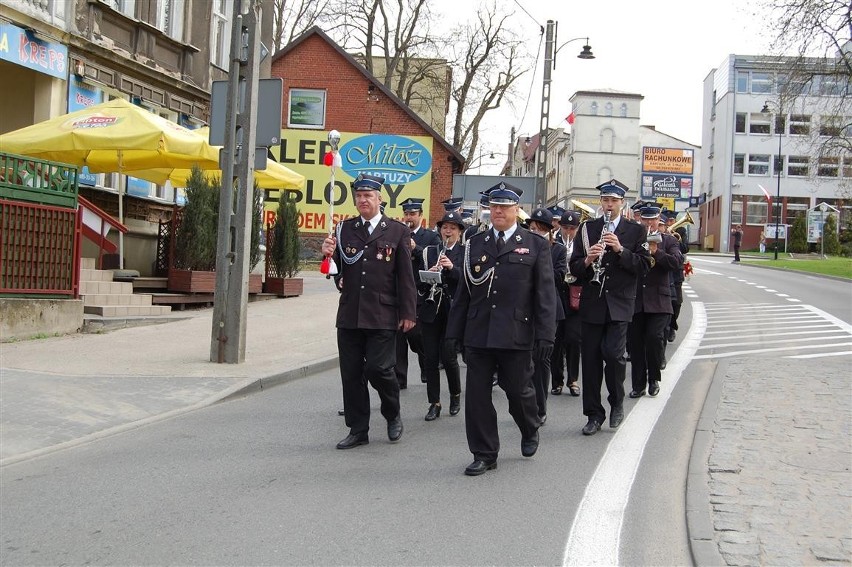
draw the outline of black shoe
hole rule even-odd
[[[536,432],[529,438],[522,438],[521,448],[521,452],[523,457],[532,457],[537,451],[539,444],[539,435],[538,431],[534,431]]]
[[[369,443],[368,437],[367,433],[355,434],[350,434],[336,445],[337,449],[348,449],[356,447],[361,445],[365,445]]]
[[[629,394],[630,399],[631,398],[638,398],[643,396],[646,394],[646,390],[642,389],[641,391],[632,390]]]
[[[460,395],[451,396],[450,407],[449,412],[451,416],[457,415],[460,411],[461,408],[460,403]]]
[[[648,395],[652,397],[653,397],[657,396],[660,390],[659,383],[660,382],[654,381],[650,381],[649,384]]]
[[[433,421],[439,417],[441,412],[441,405],[436,403],[431,404],[427,413],[425,417],[425,421]]]
[[[394,442],[398,441],[401,437],[403,432],[403,424],[399,415],[393,419],[388,421],[388,437],[390,441]]]
[[[583,427],[582,432],[583,435],[593,435],[601,429],[601,423],[593,419],[589,419],[588,423]]]
[[[666,369],[667,364],[667,360],[666,357],[663,357],[660,364],[660,369],[662,370]]]
[[[544,415],[538,416],[538,425],[541,426],[545,425],[545,424],[547,420],[547,416],[545,413]]]
[[[562,394],[563,386],[561,385],[557,385],[559,386],[554,386],[551,390],[551,394],[554,395],[560,395]]]
[[[609,424],[610,428],[614,429],[619,427],[623,420],[624,416],[623,408],[619,407],[611,410]]]
[[[488,462],[481,460],[475,460],[465,469],[464,474],[468,476],[477,476],[482,474],[489,470],[496,469],[497,465],[496,461]]]
[[[345,410],[341,410],[343,409],[337,411],[339,416],[344,416],[345,414]]]
[[[421,383],[427,383],[427,379],[425,375],[421,375]],[[440,371],[440,368],[439,369]]]
[[[672,341],[673,343],[676,337],[676,333],[675,329],[669,328],[667,332],[666,340],[671,343]]]

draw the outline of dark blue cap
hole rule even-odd
[[[557,205],[552,206],[547,208],[547,209],[552,215],[553,220],[559,220],[566,211],[565,209]]]
[[[638,211],[643,207],[653,203],[647,203],[641,200],[638,200],[637,202],[633,204],[630,208],[634,211]]]
[[[483,191],[480,192],[481,197],[479,203],[480,207],[485,207],[486,209],[489,205],[489,197],[490,189]]]
[[[451,197],[441,202],[446,212],[456,211],[460,208],[463,202],[463,197]]]
[[[581,215],[576,211],[571,210],[564,213],[558,223],[562,226],[579,226],[580,222]]]
[[[467,228],[464,222],[460,213],[453,211],[445,214],[441,220],[437,223],[437,227],[440,229],[444,223],[452,223],[457,225],[463,230]]]
[[[641,207],[640,212],[641,218],[646,219],[652,219],[660,216],[661,212],[660,207],[652,203],[646,203]]]
[[[549,209],[543,208],[537,208],[531,213],[529,220],[530,222],[535,221],[544,224],[549,228],[552,227],[553,215]]]
[[[501,182],[488,190],[488,199],[490,205],[514,205],[519,203],[520,197],[523,193],[523,190],[505,182]]]
[[[423,210],[422,204],[425,199],[419,198],[409,198],[400,203],[400,204],[404,212],[422,212]]]
[[[350,186],[355,190],[371,190],[380,191],[385,181],[384,177],[360,173],[355,179]]]
[[[614,196],[619,198],[623,198],[629,188],[615,179],[613,179],[595,187],[600,191],[600,196]]]
[[[461,214],[461,217],[463,221],[469,220],[473,218],[473,212],[467,210],[463,210]]]

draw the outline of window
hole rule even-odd
[[[607,116],[612,116],[613,114],[613,106],[611,102],[607,102],[605,105],[604,115]]]
[[[110,4],[116,11],[121,13],[129,17],[135,17],[135,0],[111,0]]]
[[[748,93],[749,91],[748,87],[749,81],[749,73],[746,71],[738,71],[736,78],[736,93]]]
[[[768,203],[764,200],[759,201],[749,202],[748,201],[746,211],[746,224],[759,225],[765,224],[768,219]],[[753,199],[757,199],[757,197],[752,197]]]
[[[788,156],[787,176],[805,177],[809,175],[809,156]]]
[[[822,136],[837,137],[841,135],[841,131],[845,125],[843,123],[840,116],[822,116],[820,120],[819,134]]]
[[[750,116],[749,133],[754,134],[760,134],[765,135],[770,134],[770,117],[766,114],[759,112],[755,113],[751,113]]]
[[[773,75],[770,73],[752,72],[751,77],[751,93],[771,93],[773,85]]]
[[[790,135],[810,135],[810,123],[811,119],[810,115],[794,114],[790,114]]]
[[[731,222],[732,228],[737,224],[742,224],[743,202],[743,195],[732,195],[731,208]]]
[[[214,0],[212,9],[210,42],[211,48],[211,63],[219,67],[227,70],[229,67],[228,62],[230,47],[230,26],[228,25],[231,19],[232,5],[233,3],[228,0]]]
[[[597,102],[592,102],[590,106],[590,114],[593,115],[597,115],[598,113],[598,106]]]
[[[819,94],[824,96],[837,95],[842,95],[845,89],[844,90],[843,80],[838,77],[826,75],[821,75],[819,78]]]
[[[745,154],[735,154],[733,162],[733,174],[744,174]]]
[[[773,155],[773,175],[778,175],[779,172],[783,172],[784,165],[783,162],[783,156],[779,155]]]
[[[846,179],[852,179],[852,155],[847,155],[842,158],[842,169],[841,167],[842,176]]]
[[[746,113],[736,113],[735,120],[735,133],[746,133],[746,129],[747,115]]]
[[[824,177],[837,178],[839,175],[839,158],[837,157],[824,156],[819,158],[817,169],[817,175],[820,177]]]
[[[627,116],[627,105],[626,103],[622,103],[620,109],[620,116],[626,118]]]
[[[179,41],[183,41],[184,12],[185,12],[185,0],[159,0],[157,15],[157,28],[164,32],[168,36]]]
[[[769,166],[770,156],[765,154],[749,154],[748,169],[748,175],[768,175],[769,171]]]

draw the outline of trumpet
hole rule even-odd
[[[589,282],[590,285],[602,288],[605,268],[602,264],[602,259],[604,252],[603,252],[592,262],[593,276]],[[603,244],[605,235],[609,232],[608,228],[611,220],[611,211],[604,211],[604,221],[603,226],[598,244]]]

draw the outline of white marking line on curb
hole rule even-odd
[[[842,352],[823,353],[804,355],[797,355],[787,356],[783,358],[796,359],[808,359],[828,357],[841,356],[852,356],[852,350],[848,351]]]
[[[618,565],[621,528],[632,485],[648,439],[671,394],[684,370],[692,360],[707,326],[703,302],[692,303],[693,313],[690,329],[663,373],[663,388],[655,399],[642,399],[635,405],[613,437],[587,487],[574,518],[563,556],[562,565]]]
[[[801,302],[801,300],[793,298],[787,298],[787,301],[794,302]]]
[[[736,356],[774,352],[778,352],[788,350],[799,350],[825,348],[830,348],[852,346],[852,342],[847,343],[828,344],[818,345],[806,345],[800,346],[796,345],[792,345],[785,347],[760,349],[711,354],[709,355],[697,355],[693,357],[693,360],[725,358]]]

